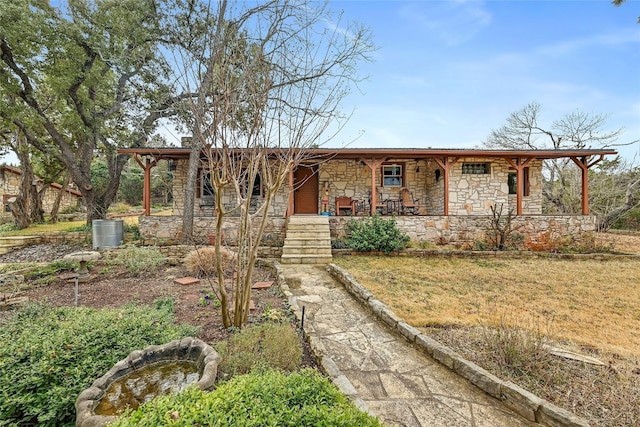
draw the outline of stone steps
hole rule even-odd
[[[14,250],[24,247],[35,244],[40,243],[41,239],[39,236],[2,236],[0,239],[0,255],[6,254]]]
[[[287,231],[282,251],[281,262],[284,264],[322,264],[332,262],[329,220],[327,216],[314,215],[290,216],[287,226]]]

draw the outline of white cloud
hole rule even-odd
[[[455,0],[446,2],[415,2],[409,3],[400,9],[400,17],[420,27],[428,32],[430,36],[434,36],[449,46],[458,45],[470,40],[479,32],[491,24],[491,14],[486,10],[482,1]]]
[[[633,30],[625,30],[612,33],[595,34],[588,37],[567,40],[552,44],[540,47],[534,50],[535,54],[554,57],[563,56],[574,53],[578,51],[599,47],[612,47],[630,44],[640,45],[640,32]]]

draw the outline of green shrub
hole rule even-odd
[[[228,340],[214,345],[221,356],[222,360],[218,368],[218,375],[220,379],[228,379],[237,375],[245,374],[257,369],[272,368],[290,371],[296,370],[301,366],[303,351],[300,337],[291,324],[267,322],[263,324],[246,328],[230,336]]]
[[[348,240],[345,238],[339,238],[337,239],[332,239],[331,242],[331,248],[334,249],[348,249],[349,247]]]
[[[50,308],[42,304],[31,304],[19,311],[0,327],[0,421],[0,425],[36,425],[50,426],[73,425],[75,421],[75,411],[74,404],[78,394],[106,372],[118,361],[124,358],[133,350],[195,334],[197,330],[190,326],[178,326],[173,323],[172,304],[160,301],[157,308],[129,306],[116,310],[98,310],[86,308]]]
[[[124,233],[129,233],[133,234],[133,236],[134,240],[139,240],[140,238],[140,233],[139,226],[136,224],[128,224],[124,223],[123,229]]]
[[[409,241],[409,236],[403,233],[398,229],[394,218],[384,219],[377,215],[364,219],[352,219],[347,224],[347,229],[349,236],[347,242],[349,247],[357,251],[363,252],[372,251],[380,251],[386,254],[404,249]]]
[[[15,223],[11,222],[12,223],[5,223],[0,225],[0,233],[4,233],[14,231],[19,230],[19,229]]]
[[[117,249],[115,258],[107,259],[107,265],[118,266],[124,266],[131,273],[136,274],[142,272],[147,272],[155,270],[159,266],[166,262],[166,258],[156,247],[143,247],[129,246],[118,250]]]
[[[171,425],[176,427],[201,425],[212,426],[291,426],[364,427],[383,426],[377,419],[359,410],[328,380],[311,368],[287,375],[277,371],[264,371],[236,377],[210,393],[204,392],[193,386],[176,395],[164,396],[151,401],[113,423],[113,427]]]

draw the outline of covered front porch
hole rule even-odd
[[[289,180],[270,206],[270,215],[286,217],[297,214],[324,214],[333,216],[384,215],[410,216],[488,215],[492,206],[500,205],[518,215],[542,215],[543,160],[569,159],[581,170],[581,215],[589,215],[588,170],[609,155],[616,155],[614,150],[470,150],[448,149],[310,149],[307,158],[291,170]],[[160,160],[169,161],[174,175],[174,213],[179,214],[183,211],[186,172],[190,148],[122,149],[121,153],[132,154],[144,171],[143,203],[145,215],[151,215],[151,170]],[[207,187],[207,171],[204,166],[200,171],[194,216],[213,216],[216,210]],[[262,195],[259,183],[254,183],[252,196],[259,205]],[[233,199],[223,201],[226,208],[232,207]]]

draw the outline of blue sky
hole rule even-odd
[[[375,44],[380,48],[373,54],[374,61],[363,65],[361,74],[370,76],[344,101],[343,110],[354,114],[348,124],[339,135],[324,146],[333,147],[403,147],[470,148],[480,145],[492,130],[503,125],[509,114],[531,102],[537,102],[542,105],[541,123],[546,124],[576,110],[597,114],[608,114],[610,129],[625,128],[620,143],[640,139],[640,23],[640,0],[630,0],[616,8],[608,0],[528,1],[464,1],[331,1],[330,8],[344,11],[345,19],[357,21],[371,28]],[[625,157],[632,158],[639,153],[639,143],[631,147],[618,148]],[[177,133],[167,126],[160,129],[172,142],[179,143]]]
[[[576,110],[597,114],[608,114],[610,128],[627,128],[619,142],[640,139],[640,23],[640,2],[632,0],[617,8],[607,0],[588,1],[331,1],[333,9],[343,10],[346,18],[358,21],[370,27],[379,50],[374,54],[375,61],[364,66],[362,71],[370,77],[345,102],[344,109],[354,113],[343,133],[329,145],[339,146],[363,133],[350,147],[404,147],[471,148],[482,143],[492,129],[502,126],[509,114],[531,102],[538,102],[542,107],[542,123],[548,123]],[[639,151],[637,146],[619,149],[626,157],[631,157]]]

